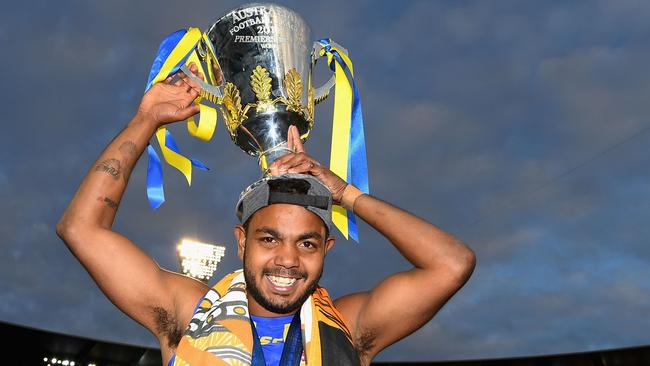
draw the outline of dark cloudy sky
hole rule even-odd
[[[372,194],[426,218],[462,239],[477,252],[478,265],[472,279],[435,318],[415,334],[384,351],[378,360],[431,360],[485,358],[581,351],[650,343],[650,167],[650,21],[650,3],[639,1],[351,1],[281,2],[299,12],[311,26],[313,39],[328,35],[350,50],[363,100]],[[155,346],[154,338],[119,312],[101,293],[54,233],[54,225],[85,173],[101,150],[129,119],[138,104],[157,45],[169,32],[190,25],[206,28],[223,12],[241,3],[234,1],[42,1],[4,3],[0,18],[0,97],[3,130],[0,134],[0,320],[95,338]],[[176,270],[175,246],[184,235],[228,245],[228,252],[214,279],[240,266],[233,247],[234,204],[239,191],[259,175],[256,163],[231,143],[222,124],[209,144],[187,138],[182,123],[172,128],[182,148],[211,166],[212,172],[196,172],[190,189],[180,174],[165,167],[167,202],[157,211],[150,210],[145,197],[146,159],[139,160],[113,228],[129,236],[164,267]],[[336,296],[370,288],[388,274],[409,268],[391,245],[364,224],[360,227],[361,245],[340,240],[328,259],[322,283]],[[332,105],[331,100],[317,108],[317,125],[306,147],[321,161],[327,162]]]

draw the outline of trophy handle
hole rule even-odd
[[[333,75],[325,84],[315,89],[314,94],[314,104],[318,104],[325,100],[329,95],[333,86],[335,85],[335,76]]]
[[[335,75],[331,75],[333,76],[323,85],[319,87],[314,90],[314,100],[315,104],[318,104],[326,99],[329,95],[332,88],[335,84]],[[320,56],[320,51],[324,48],[322,44],[318,42],[314,42],[312,50],[312,67],[314,66],[316,61]],[[348,53],[347,49],[343,48],[338,44],[334,42],[331,43],[347,54]]]
[[[195,82],[205,91],[219,98],[223,98],[223,83],[219,86],[215,86],[208,83],[202,80],[193,74],[184,63],[179,69],[184,72],[187,76]]]

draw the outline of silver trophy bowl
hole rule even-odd
[[[203,45],[204,52],[212,52],[224,81],[218,86],[220,97],[219,102],[221,111],[225,118],[227,128],[234,143],[247,153],[258,156],[262,170],[266,172],[272,162],[289,151],[287,147],[287,130],[290,125],[295,125],[304,140],[313,126],[315,93],[311,85],[311,52],[310,31],[303,19],[295,12],[287,8],[273,4],[248,4],[230,11],[218,19],[206,32],[210,44]]]

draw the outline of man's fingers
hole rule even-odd
[[[277,175],[287,173],[307,173],[313,171],[314,167],[320,166],[317,162],[306,153],[300,137],[299,131],[297,127],[293,125],[288,127],[287,136],[287,147],[294,153],[289,153],[278,158],[269,166],[269,170],[272,175]]]
[[[216,77],[216,81],[217,85],[221,85],[223,80],[222,74],[219,68],[217,73],[215,73]]]
[[[186,89],[186,91],[193,89],[200,93],[201,88],[199,84],[198,84],[182,71],[179,71],[182,80],[182,84],[176,84],[179,86],[183,85]],[[204,75],[200,72],[198,68],[194,63],[190,63],[189,66],[190,71],[197,77],[204,80]]]
[[[184,91],[186,88],[186,84],[184,79],[186,78],[185,74],[181,71],[180,71],[175,74],[173,85],[178,87],[182,87]]]
[[[297,162],[295,165],[290,168],[286,170],[286,173],[311,173],[316,165],[312,161],[308,160],[304,160]]]
[[[200,89],[192,79],[188,77],[187,77],[183,79],[184,85],[186,89],[186,91],[190,92],[192,90],[200,90]]]
[[[310,157],[303,153],[296,153],[294,154],[288,154],[275,161],[273,165],[276,165],[280,174],[291,172],[307,172],[309,171],[319,164]],[[291,171],[292,169],[297,171]]]
[[[200,108],[197,104],[192,104],[184,108],[177,110],[176,114],[176,118],[180,121],[184,120],[200,112]]]
[[[205,81],[204,75],[200,70],[194,63],[190,63],[189,68],[192,73],[197,77],[202,80]]]
[[[273,177],[274,176],[281,174],[279,172],[278,166],[274,162],[269,168],[270,173]]]
[[[290,149],[295,152],[300,153],[304,153],[305,151],[304,147],[300,138],[300,135],[297,127],[293,125],[292,124],[289,128],[288,133],[288,141],[289,149]]]
[[[288,127],[287,134],[287,147],[290,151],[295,152],[292,130],[294,126],[292,125]]]
[[[186,83],[185,80],[187,77],[183,71],[179,70],[177,72],[173,74],[173,78],[172,80],[174,81],[173,85],[177,86],[181,87],[179,86],[185,87]]]
[[[278,158],[269,166],[270,172],[274,175],[276,175],[281,174],[279,170],[279,167],[284,165],[294,154],[287,154]]]
[[[272,176],[288,173],[308,173],[318,175],[319,173],[320,165],[314,159],[303,153],[289,153],[277,159],[269,168]]]
[[[192,88],[187,92],[189,93],[190,101],[192,101],[197,98],[199,94],[200,94],[198,90]]]
[[[278,158],[268,167],[272,175],[277,175],[286,173],[287,167],[292,165],[291,161],[296,155],[292,153],[289,153]]]

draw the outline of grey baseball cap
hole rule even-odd
[[[298,205],[304,207],[321,218],[330,232],[332,228],[332,196],[330,190],[319,180],[312,175],[289,173],[281,175],[263,178],[247,187],[241,194],[236,206],[236,214],[242,225],[258,210],[272,204],[281,203]]]

